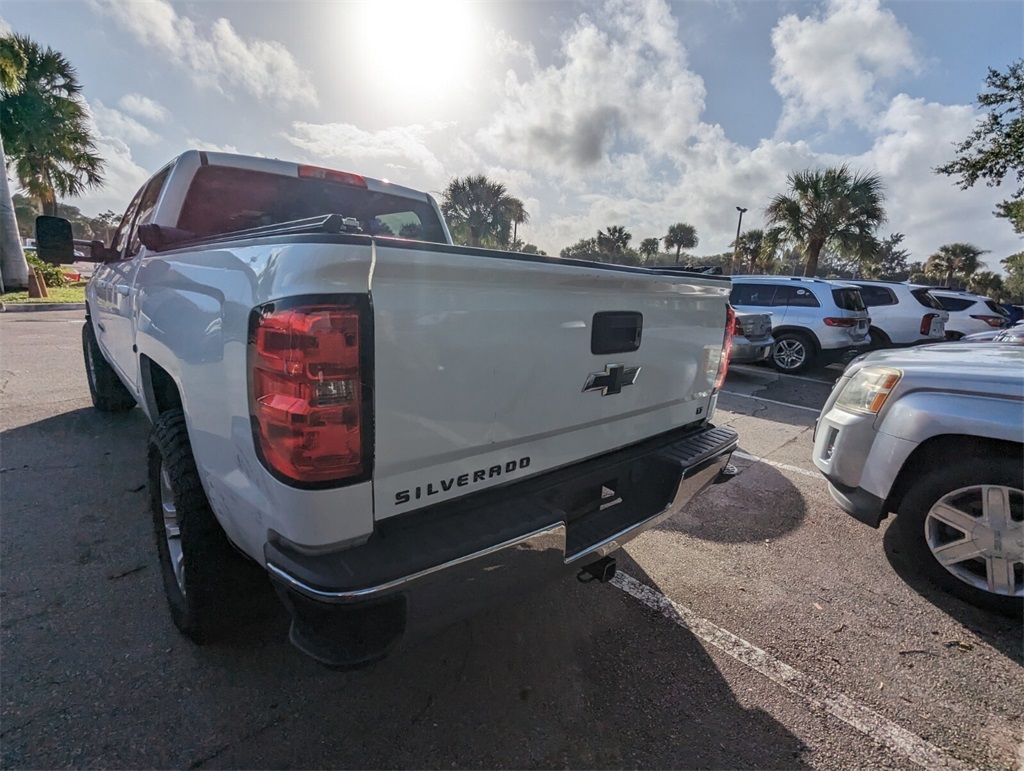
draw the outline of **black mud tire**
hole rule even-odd
[[[181,410],[170,410],[159,416],[151,430],[148,446],[148,477],[152,517],[163,584],[173,622],[184,635],[199,644],[225,639],[230,631],[252,619],[252,599],[260,594],[261,582],[267,583],[262,569],[239,553],[231,544],[212,511],[202,486],[193,456],[184,416]],[[172,503],[178,532],[183,573],[180,584],[171,554],[171,543],[165,523],[164,507],[169,498]]]
[[[926,520],[933,506],[948,493],[977,485],[1002,485],[1020,490],[1024,487],[1024,475],[1020,457],[980,457],[974,456],[957,462],[956,467],[945,466],[926,472],[903,497],[895,520],[892,525],[897,539],[913,570],[948,593],[976,606],[1010,616],[1020,616],[1024,610],[1024,598],[1002,595],[980,589],[965,582],[941,565],[932,552],[926,539]]]
[[[810,336],[798,331],[784,331],[775,335],[775,341],[768,360],[772,367],[783,374],[796,374],[804,371],[810,367],[817,358],[817,348]]]
[[[112,367],[105,358],[97,342],[91,319],[87,318],[82,331],[82,346],[87,380],[92,402],[97,410],[107,413],[121,413],[129,411],[136,406],[135,399],[121,381]]]

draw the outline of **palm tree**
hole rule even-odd
[[[941,246],[936,253],[930,256],[925,264],[924,270],[926,274],[934,278],[941,278],[943,286],[951,286],[955,277],[962,282],[968,281],[972,275],[986,265],[978,258],[983,254],[988,253],[969,243],[954,243]]]
[[[0,181],[0,292],[10,289],[22,289],[28,286],[28,267],[21,244],[7,170],[7,165],[2,136],[0,131],[0,167],[2,174]],[[27,69],[27,59],[12,37],[0,37],[0,96],[19,91]]]
[[[760,229],[752,229],[742,233],[733,244],[736,263],[735,270],[748,265],[750,273],[755,273],[759,264],[764,243],[765,233]]]
[[[658,238],[645,238],[639,243],[638,252],[645,263],[653,259],[658,254],[660,242]]]
[[[626,252],[633,235],[628,232],[624,226],[610,226],[604,231],[598,231],[597,236],[597,242],[598,246],[601,251],[610,255],[620,255]]]
[[[675,248],[676,252],[675,259],[675,263],[678,264],[681,250],[685,249],[687,250],[694,249],[698,245],[699,241],[695,227],[687,223],[681,222],[669,226],[667,235],[663,237],[664,244],[667,250]]]
[[[57,197],[79,196],[86,188],[102,185],[103,161],[96,152],[85,109],[80,97],[81,88],[74,69],[63,55],[50,48],[45,49],[26,36],[14,35],[10,37],[26,58],[25,76],[16,90],[4,90],[0,102],[0,130],[7,141],[7,151],[14,162],[20,185],[41,202],[44,214],[57,215]]]
[[[791,194],[774,196],[765,211],[766,222],[781,228],[785,236],[800,246],[807,256],[805,275],[813,278],[817,271],[819,256],[823,248],[830,246],[842,254],[862,254],[869,240],[873,242],[875,230],[886,221],[883,189],[880,176],[852,173],[847,165],[819,170],[805,170],[790,174],[787,179]]]
[[[998,302],[1004,298],[1002,297],[1006,294],[1005,285],[1003,279],[1000,275],[990,271],[978,271],[971,276],[968,285],[970,291],[980,295],[991,297]]]
[[[522,207],[522,202],[508,194],[504,184],[492,181],[483,175],[472,175],[452,179],[442,194],[441,210],[448,222],[454,237],[470,246],[478,247],[484,245],[507,247],[511,230],[517,216],[522,223],[528,220],[528,215]]]
[[[505,215],[508,219],[512,226],[512,232],[510,241],[508,242],[509,248],[513,244],[518,242],[518,234],[517,236],[518,225],[528,223],[529,221],[529,215],[526,211],[522,200],[513,196],[507,195],[504,202]]]

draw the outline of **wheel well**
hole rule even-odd
[[[905,495],[916,481],[932,467],[943,461],[950,463],[950,458],[998,456],[1015,457],[1019,460],[1024,460],[1024,446],[1016,442],[966,435],[957,435],[953,434],[933,437],[921,443],[905,461],[885,503],[885,512],[897,512]]]
[[[175,381],[164,369],[143,354],[140,358],[141,371],[144,395],[149,409],[150,417],[154,420],[160,415],[169,410],[183,408],[180,392]]]
[[[805,328],[793,326],[781,326],[772,330],[773,337],[777,337],[784,333],[792,333],[805,338],[811,342],[815,352],[819,352],[821,349],[820,343],[813,331]]]
[[[891,343],[891,338],[885,331],[874,325],[869,326],[869,334],[873,337],[877,336],[880,338],[880,342],[884,342]]]

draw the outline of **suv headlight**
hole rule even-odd
[[[867,414],[878,414],[889,395],[904,374],[899,369],[877,366],[868,366],[863,368],[852,377],[840,394],[835,404],[836,407],[853,412]]]

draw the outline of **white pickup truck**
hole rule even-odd
[[[353,174],[276,160],[189,150],[158,171],[132,199],[111,244],[91,243],[96,271],[88,287],[83,346],[90,391],[96,408],[112,412],[141,407],[153,424],[148,447],[149,486],[163,580],[174,622],[189,638],[203,643],[236,622],[254,567],[264,567],[292,616],[290,639],[299,649],[330,666],[352,668],[381,658],[411,630],[435,625],[565,570],[606,581],[615,572],[610,552],[673,513],[711,482],[724,478],[737,434],[710,424],[725,369],[732,322],[729,280],[454,246],[435,200],[424,193]],[[69,262],[73,242],[67,221],[41,217],[36,225],[41,258]]]

